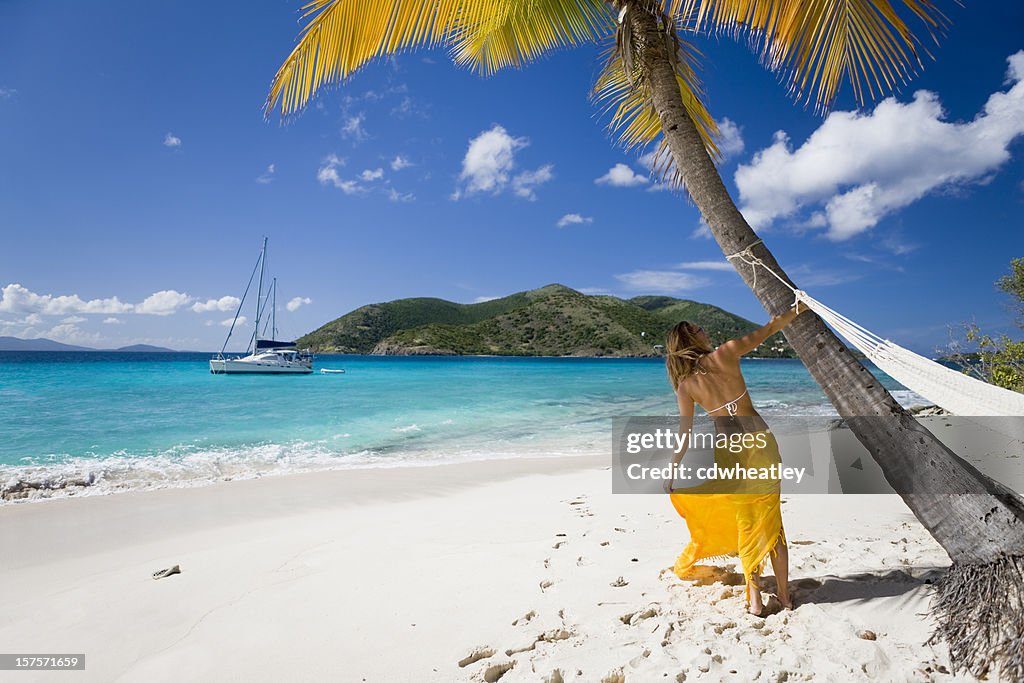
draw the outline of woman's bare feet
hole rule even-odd
[[[771,556],[771,560],[777,585],[777,596],[780,603],[785,610],[793,609],[793,603],[788,588],[788,549],[781,536],[775,547],[775,551]]]
[[[746,586],[747,604],[747,609],[749,613],[755,616],[761,616],[764,609],[760,590],[755,578],[753,576]]]

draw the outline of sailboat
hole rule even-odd
[[[295,341],[277,341],[276,314],[276,277],[272,282],[267,296],[263,297],[263,288],[267,247],[267,238],[264,238],[261,251],[220,352],[208,362],[212,374],[309,374],[313,372],[313,354],[308,350],[297,350]],[[255,324],[245,356],[225,357],[225,351],[234,330],[257,271],[259,272]],[[271,310],[268,318],[265,309],[269,303]],[[269,325],[271,338],[264,338]],[[261,320],[264,324],[262,333],[260,327]]]

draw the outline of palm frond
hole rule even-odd
[[[490,75],[503,68],[522,66],[550,50],[596,41],[612,33],[614,26],[609,6],[602,0],[504,0],[495,10],[484,15],[479,23],[462,23],[454,37],[454,55],[455,61],[485,75]]]
[[[748,34],[765,67],[783,75],[792,96],[814,103],[817,109],[824,110],[834,101],[842,82],[849,81],[858,102],[862,104],[885,94],[905,83],[922,65],[919,52],[929,53],[889,0],[666,0],[668,13],[697,31],[724,32],[734,35]],[[898,0],[901,5],[918,19],[935,42],[948,22],[932,0]]]
[[[658,141],[653,157],[652,170],[655,176],[675,187],[681,187],[683,183],[662,133],[661,121],[654,106],[650,88],[643,76],[636,73],[635,60],[627,60],[618,49],[613,48],[608,51],[606,64],[594,87],[593,95],[596,100],[605,104],[602,111],[610,116],[608,127],[626,149],[644,147]],[[681,98],[688,114],[695,124],[709,154],[715,159],[721,158],[716,142],[719,133],[717,124],[703,103],[704,92],[697,73],[696,64],[699,54],[692,45],[677,37],[675,41],[677,45],[676,76]]]
[[[483,17],[498,10],[503,3],[497,0],[314,0],[303,7],[302,19],[307,21],[293,50],[275,74],[264,108],[267,114],[279,104],[281,116],[285,116],[301,110],[322,85],[344,79],[373,58],[421,46],[436,46],[449,38],[460,23],[479,23]]]

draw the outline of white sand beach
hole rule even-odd
[[[612,495],[607,456],[490,461],[430,467],[321,472],[215,484],[210,486],[8,505],[0,508],[0,603],[0,639],[6,652],[86,654],[86,671],[8,674],[8,680],[203,681],[624,681],[967,680],[952,676],[944,649],[927,647],[929,586],[950,561],[896,495],[784,495],[783,515],[791,546],[791,583],[797,609],[758,618],[746,613],[737,560],[708,562],[687,582],[666,571],[687,541],[686,527],[664,495]],[[151,572],[177,564],[182,573],[154,581]],[[763,580],[766,602],[774,584],[770,573]]]

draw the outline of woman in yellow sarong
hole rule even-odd
[[[681,417],[681,431],[691,430],[695,403],[705,409],[715,424],[715,463],[718,468],[762,468],[781,463],[776,439],[752,405],[740,368],[740,358],[790,323],[805,307],[797,306],[748,335],[727,341],[714,350],[702,327],[684,320],[669,332],[666,347],[666,363],[669,377],[676,394]],[[784,609],[793,607],[788,588],[788,553],[781,515],[779,479],[735,483],[707,482],[684,493],[674,492],[672,481],[665,483],[676,511],[685,519],[690,532],[690,541],[674,566],[674,572],[682,579],[698,560],[722,555],[739,554],[743,567],[748,612],[758,615],[764,610],[758,580],[766,559],[770,556],[778,587],[777,596]],[[678,466],[686,451],[685,447],[673,456]],[[735,447],[717,447],[727,438]]]

